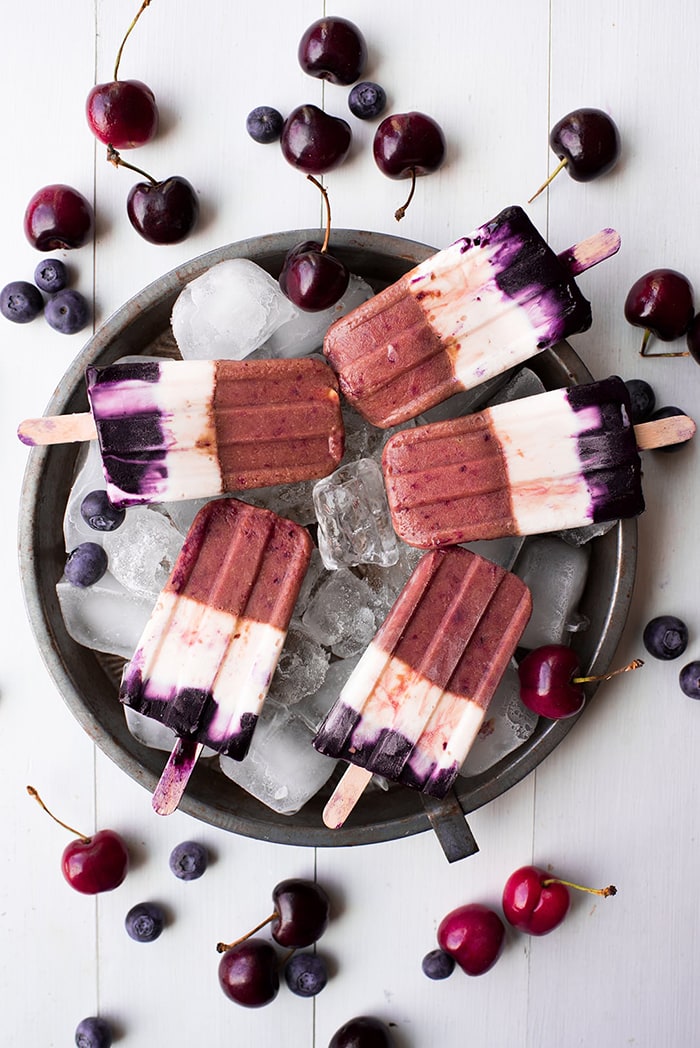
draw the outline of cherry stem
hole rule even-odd
[[[396,210],[394,216],[397,221],[400,221],[404,216],[408,207],[410,204],[414,194],[416,186],[416,173],[415,168],[411,168],[411,185],[408,197],[403,205]]]
[[[153,185],[157,184],[155,179],[148,173],[123,159],[118,151],[111,145],[111,144],[107,146],[107,159],[116,167],[123,167],[143,176]]]
[[[579,885],[569,881],[560,878],[552,877],[542,881],[543,886],[547,886],[556,883],[561,884],[567,887],[581,891],[606,897],[617,895],[617,888],[613,885],[609,885],[603,888],[597,889]]]
[[[217,953],[224,953],[238,945],[246,940],[268,924],[278,916],[276,910],[248,932],[231,943],[218,942],[216,947]]]
[[[115,64],[113,80],[118,80],[118,72],[122,54],[126,41],[131,33],[144,10],[150,5],[151,0],[143,0],[143,1],[137,13],[126,32],[118,51]]]
[[[79,838],[85,843],[89,842],[91,838],[81,833],[58,818],[50,811],[36,789],[32,786],[28,785],[26,788],[29,795],[33,797],[50,817],[61,826]]]
[[[571,683],[578,684],[608,680],[620,674],[635,670],[644,665],[644,660],[636,658],[627,665],[605,674],[579,677],[573,677]]]
[[[326,213],[326,227],[324,240],[321,249],[321,254],[327,251],[330,235],[331,225],[331,211],[328,193],[324,185],[311,174],[307,174],[306,178],[317,187],[323,196]]]
[[[565,156],[558,165],[541,186],[537,190],[533,196],[527,201],[528,204],[533,202],[547,187],[566,165],[568,161]]]
[[[647,347],[651,337],[652,333],[650,329],[645,329],[641,346],[639,351],[641,356],[646,357],[686,357],[690,355],[689,351],[674,351],[648,352]]]

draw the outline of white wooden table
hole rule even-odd
[[[97,1012],[112,1020],[129,1048],[193,1044],[325,1047],[335,1029],[354,1014],[371,1013],[393,1023],[398,1048],[483,1044],[490,1048],[685,1047],[697,1043],[700,909],[697,888],[699,706],[680,693],[677,664],[649,660],[640,673],[611,682],[557,751],[516,788],[469,817],[481,852],[449,866],[431,833],[388,844],[318,851],[267,844],[230,835],[178,813],[163,821],[152,813],[148,794],[111,763],[77,725],[42,665],[24,612],[16,562],[16,523],[26,451],[14,438],[17,421],[40,412],[90,332],[60,337],[40,321],[22,328],[2,321],[3,580],[0,722],[3,741],[0,1015],[3,1044],[70,1045],[78,1019]],[[511,203],[524,203],[555,162],[546,139],[557,117],[581,105],[599,106],[615,117],[624,139],[624,158],[613,174],[584,186],[563,175],[527,211],[557,250],[606,225],[619,229],[624,244],[617,258],[580,279],[594,309],[594,326],[571,341],[595,376],[647,377],[662,402],[699,414],[700,371],[692,360],[638,360],[639,333],[626,324],[621,310],[630,283],[648,269],[667,264],[686,273],[700,289],[700,211],[698,207],[697,48],[700,14],[697,4],[646,0],[544,0],[426,4],[348,0],[338,11],[362,27],[370,47],[369,76],[386,86],[391,110],[421,109],[440,120],[449,144],[449,160],[439,174],[423,180],[400,228],[392,217],[406,186],[386,179],[375,169],[370,147],[374,124],[356,122],[353,156],[327,179],[336,226],[389,232],[441,247]],[[30,278],[39,256],[22,236],[23,208],[37,187],[59,180],[74,185],[94,201],[99,222],[94,244],[66,255],[78,286],[94,303],[96,326],[148,282],[185,260],[234,239],[320,223],[319,194],[282,159],[277,147],[259,147],[245,135],[245,115],[262,102],[286,111],[305,101],[345,116],[347,90],[307,78],[296,64],[297,39],[326,6],[320,2],[233,4],[154,0],[125,49],[120,75],[145,79],[159,99],[164,130],[135,160],[157,177],[183,173],[201,194],[202,219],[196,234],[177,247],[153,247],[135,235],[124,214],[131,175],[108,165],[84,123],[84,99],[94,80],[110,80],[118,42],[137,7],[136,0],[15,3],[0,36],[0,72],[4,94],[0,283]],[[333,978],[315,1002],[296,998],[283,988],[274,1004],[254,1012],[227,1001],[217,985],[216,941],[240,933],[268,912],[273,884],[294,874],[319,878],[337,907],[322,948],[334,963]],[[642,627],[651,616],[670,611],[688,620],[692,635],[686,659],[700,657],[698,446],[677,455],[645,458],[646,512],[639,524],[639,560],[633,606],[616,662],[640,655]],[[583,883],[617,883],[616,900],[577,899],[563,927],[539,941],[513,933],[496,968],[482,978],[429,982],[419,968],[441,917],[452,908],[473,899],[497,905],[508,873],[532,859]],[[134,868],[118,891],[91,899],[71,891],[58,872],[65,836],[25,797],[29,781],[67,818],[87,830],[111,826],[129,839]],[[163,902],[172,920],[153,945],[135,945],[122,930],[125,911],[146,898]],[[203,880],[183,885],[166,869],[169,850],[188,836],[204,841],[216,858]]]

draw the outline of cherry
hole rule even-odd
[[[410,112],[390,115],[381,122],[375,133],[373,144],[373,153],[376,164],[387,177],[394,179],[411,178],[411,187],[407,200],[395,213],[396,221],[401,220],[414,194],[416,177],[435,172],[444,162],[446,146],[444,135],[441,128],[431,117],[419,112]]]
[[[94,220],[92,207],[80,192],[65,184],[50,184],[37,191],[30,200],[25,211],[24,220],[25,235],[32,246],[43,252],[59,249],[72,249],[81,247],[87,243],[93,232]]]
[[[347,19],[340,17],[323,17],[312,24],[303,34],[298,47],[298,59],[302,69],[312,77],[323,79],[337,85],[347,86],[358,80],[364,69],[367,58],[367,49],[365,39],[356,25]]]
[[[270,923],[272,936],[279,945],[292,949],[308,947],[317,941],[324,933],[328,924],[330,912],[330,900],[322,887],[314,882],[299,878],[291,878],[279,882],[275,887],[272,894],[274,909],[272,913],[243,936],[229,944],[221,942],[217,943],[217,951],[223,953],[244,942],[262,928]]]
[[[129,855],[123,840],[118,834],[110,830],[102,830],[90,837],[81,834],[57,818],[46,806],[34,787],[27,785],[27,792],[34,797],[47,814],[56,822],[70,832],[77,834],[78,838],[67,845],[62,856],[62,872],[68,883],[77,891],[86,894],[93,894],[113,890],[121,884],[127,874],[129,865]]]
[[[388,1027],[380,1020],[371,1016],[358,1016],[345,1023],[335,1032],[330,1041],[328,1048],[393,1048],[395,1042]]]
[[[283,125],[280,140],[283,155],[290,164],[306,173],[315,174],[323,174],[339,166],[344,160],[350,148],[352,137],[350,125],[344,119],[328,114],[313,104],[306,104],[295,108],[288,116]]]
[[[330,203],[326,189],[311,174],[306,177],[317,186],[323,195],[326,211],[326,229],[323,245],[311,240],[293,246],[286,254],[279,278],[280,289],[299,308],[308,312],[321,311],[334,305],[346,291],[349,281],[349,271],[344,263],[328,252],[331,223]]]
[[[603,111],[593,108],[580,108],[561,118],[552,128],[549,137],[549,145],[561,162],[528,202],[532,202],[565,167],[572,180],[579,182],[589,182],[609,172],[616,164],[620,155],[620,138],[618,130],[612,118]]]
[[[550,644],[531,650],[518,665],[521,701],[530,709],[537,714],[553,720],[575,716],[583,707],[587,698],[581,684],[595,681],[606,680],[620,673],[639,668],[644,662],[637,658],[625,667],[600,676],[581,676],[578,656],[574,650],[564,645]]]
[[[258,938],[250,938],[234,945],[225,952],[219,963],[218,974],[220,986],[225,994],[236,1003],[252,1008],[261,1007],[271,1002],[277,995],[279,988],[279,968],[277,955],[272,945],[265,940]]]
[[[455,959],[456,963],[468,974],[476,976],[485,973],[495,964],[503,948],[505,936],[505,928],[502,921],[496,912],[481,904],[471,903],[457,908],[445,916],[438,927],[437,936],[439,947]]]
[[[176,244],[187,238],[196,226],[199,214],[199,202],[192,185],[182,176],[172,176],[162,181],[157,181],[149,174],[123,160],[113,146],[108,146],[108,159],[117,167],[122,166],[144,176],[149,181],[136,183],[130,191],[127,200],[127,214],[134,229],[146,240],[155,244]]]
[[[110,144],[117,148],[131,148],[143,145],[153,139],[158,129],[158,111],[154,94],[147,85],[138,80],[118,80],[118,73],[122,52],[127,39],[139,18],[151,0],[144,0],[124,37],[118,52],[112,81],[95,85],[89,93],[86,103],[86,113],[89,126],[97,138],[106,145]]]
[[[672,269],[661,268],[648,271],[633,284],[627,295],[624,306],[624,316],[630,324],[645,329],[640,351],[641,355],[666,356],[687,356],[688,352],[647,354],[647,345],[652,334],[662,341],[672,341],[686,334],[692,322],[694,313],[692,285],[684,275]]]
[[[570,907],[569,887],[605,897],[617,894],[614,884],[602,889],[590,889],[552,876],[546,871],[534,865],[526,865],[513,872],[505,883],[502,900],[504,915],[511,925],[532,935],[544,935],[551,931],[563,921]]]

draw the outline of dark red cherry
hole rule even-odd
[[[687,277],[673,269],[659,268],[646,273],[633,284],[627,295],[624,306],[624,316],[630,324],[644,329],[641,352],[644,356],[649,339],[653,334],[662,341],[672,341],[682,337],[688,330],[694,315],[693,289]]]
[[[438,926],[437,937],[440,948],[454,958],[458,965],[468,974],[474,976],[483,974],[495,964],[503,948],[505,936],[505,928],[501,919],[495,911],[479,903],[470,903],[457,908],[446,915]]]
[[[86,104],[86,113],[89,126],[97,138],[106,145],[111,144],[117,149],[134,148],[145,144],[153,139],[158,129],[158,111],[154,94],[147,85],[137,80],[116,80],[95,85],[89,93]]]
[[[520,696],[525,705],[539,715],[552,719],[559,719],[573,716],[581,710],[585,702],[585,694],[581,685],[573,681],[579,671],[579,660],[575,651],[563,645],[549,644],[530,651],[519,664]]]
[[[411,188],[408,199],[395,215],[398,221],[402,217],[413,195],[416,177],[435,172],[444,162],[446,147],[445,138],[441,127],[430,117],[418,111],[389,115],[378,125],[373,142],[373,153],[376,164],[387,177],[394,179],[411,178]]]
[[[341,118],[330,115],[312,104],[306,104],[293,109],[283,124],[280,142],[283,155],[291,165],[308,174],[320,174],[325,173],[337,167],[343,162],[349,151],[352,139],[352,132],[349,124]]]
[[[565,160],[567,173],[577,182],[588,182],[609,172],[618,161],[621,148],[619,130],[609,114],[595,108],[580,108],[564,116],[552,127],[549,137],[550,147],[560,160]]]
[[[176,244],[187,238],[196,226],[199,213],[199,203],[193,186],[183,177],[173,176],[159,182],[141,182],[134,185],[130,191],[127,200],[127,214],[134,229],[146,240],[155,244]]]
[[[526,865],[516,870],[508,879],[504,887],[502,902],[504,915],[511,925],[532,935],[543,935],[549,933],[563,921],[570,908],[570,888],[605,897],[614,896],[617,890],[613,884],[597,890],[563,880],[534,865]]]
[[[256,938],[249,938],[231,947],[224,953],[219,963],[218,974],[220,986],[225,994],[232,1000],[246,1007],[254,1008],[261,1007],[271,1002],[277,995],[279,988],[279,963],[275,949],[267,940]]]
[[[395,1042],[387,1025],[377,1018],[370,1016],[357,1016],[344,1024],[334,1033],[327,1048],[394,1048]]]
[[[290,948],[303,948],[311,945],[319,939],[327,928],[330,912],[330,901],[324,889],[315,882],[299,878],[290,878],[278,883],[273,890],[273,899],[275,914],[271,923],[271,935],[282,946]]]
[[[320,242],[308,241],[292,247],[285,257],[279,280],[282,291],[298,308],[310,312],[322,311],[335,304],[342,296],[347,288],[349,280],[349,272],[345,264],[327,251],[323,251]]]
[[[355,82],[362,75],[367,59],[367,48],[363,35],[354,23],[344,18],[327,16],[315,21],[303,34],[298,47],[298,59],[302,69],[311,76],[329,81],[334,84],[347,86]]]
[[[80,192],[65,184],[51,184],[37,191],[32,197],[25,211],[24,220],[25,235],[32,246],[42,252],[78,248],[86,244],[92,236],[94,221],[92,207]]]

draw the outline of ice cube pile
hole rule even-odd
[[[314,749],[310,742],[361,655],[387,615],[422,553],[398,539],[392,526],[380,468],[382,449],[395,429],[376,429],[346,403],[342,404],[347,449],[341,467],[322,480],[248,491],[237,496],[310,528],[317,543],[295,607],[294,616],[248,755],[242,762],[213,756],[225,775],[277,813],[293,815],[329,780],[337,763]],[[68,632],[79,644],[129,660],[203,499],[127,508],[124,523],[113,531],[95,532],[83,519],[79,506],[87,493],[104,487],[99,452],[94,443],[87,446],[76,473],[63,521],[66,551],[87,540],[105,546],[109,569],[96,585],[81,590],[62,578],[56,589]],[[323,314],[303,314],[285,299],[272,277],[249,260],[238,259],[216,265],[185,288],[173,307],[172,331],[183,358],[231,358],[311,355],[318,351],[329,323],[372,296],[372,288],[354,275],[342,302]],[[471,543],[468,547],[520,576],[533,591],[533,615],[522,641],[524,647],[561,642],[588,625],[578,606],[588,574],[589,540],[601,532],[579,529],[576,535],[518,537]],[[468,776],[482,774],[528,740],[537,720],[520,702],[516,670],[507,670],[461,773]],[[544,387],[535,373],[523,368],[431,408],[442,420],[485,405],[539,393]],[[172,748],[172,731],[125,708],[128,729],[142,745],[167,750]]]

